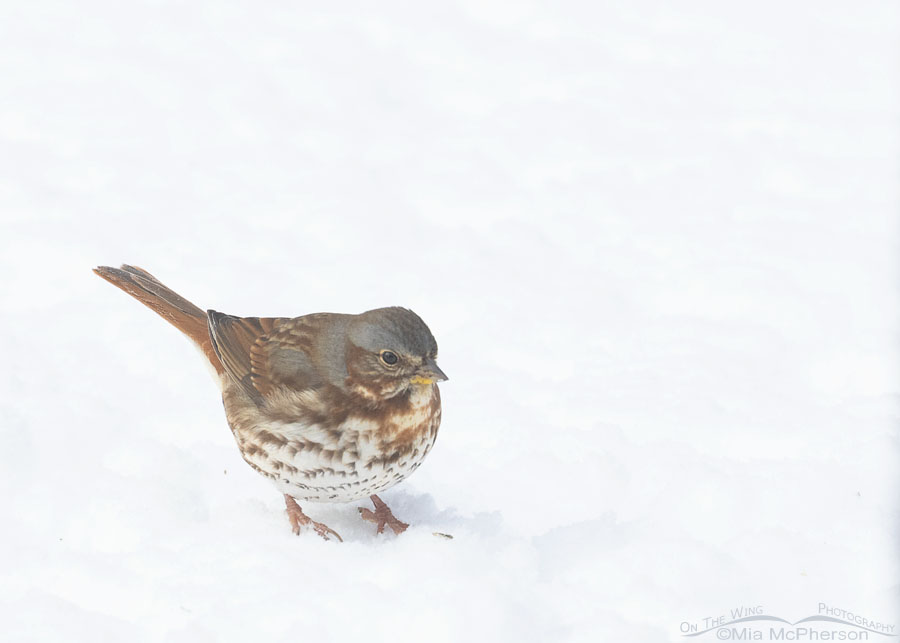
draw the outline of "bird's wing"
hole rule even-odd
[[[210,333],[214,347],[227,373],[259,404],[275,388],[285,386],[295,390],[314,388],[322,384],[322,379],[313,364],[310,355],[312,346],[303,318],[245,318],[232,316],[214,311],[208,311]]]

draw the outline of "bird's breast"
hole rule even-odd
[[[247,411],[228,414],[242,420],[239,427],[232,421],[232,428],[245,461],[260,473],[272,479],[283,492],[302,500],[329,502],[347,502],[383,491],[411,474],[421,463],[435,441],[441,418],[440,398],[437,386],[418,386],[402,399],[378,407],[328,408],[328,402],[307,393],[303,404],[292,406],[299,411],[294,419],[280,412],[273,417],[260,412],[252,422]]]

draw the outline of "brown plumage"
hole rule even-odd
[[[243,457],[253,469],[273,481],[285,497],[288,515],[295,533],[308,524],[324,537],[338,536],[333,530],[306,517],[294,499],[319,502],[347,502],[370,496],[376,511],[360,508],[361,517],[377,523],[379,534],[387,524],[398,534],[406,528],[376,495],[412,473],[431,449],[440,424],[441,408],[437,382],[447,379],[436,365],[437,345],[427,326],[414,312],[400,308],[381,308],[357,315],[319,313],[293,318],[241,318],[210,310],[206,313],[140,268],[124,265],[119,269],[99,266],[94,272],[142,302],[187,335],[201,350],[213,368],[222,393],[227,419]]]
[[[207,323],[207,316],[205,312],[164,285],[149,273],[134,266],[124,265],[119,269],[103,266],[95,268],[93,272],[134,297],[153,310],[193,341],[202,351],[216,371],[221,374],[224,370],[214,351]]]

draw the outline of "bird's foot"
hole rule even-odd
[[[371,495],[370,497],[375,507],[375,511],[361,507],[358,508],[360,514],[363,519],[377,524],[377,533],[383,533],[386,526],[390,526],[394,533],[398,535],[407,529],[409,525],[397,519],[385,503],[376,495]]]
[[[305,515],[293,497],[285,494],[284,496],[289,520],[294,534],[299,535],[301,526],[307,526],[311,525],[316,533],[326,540],[328,540],[330,534],[336,537],[342,543],[342,537],[332,529],[322,523],[317,522]]]

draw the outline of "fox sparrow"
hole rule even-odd
[[[226,417],[244,460],[257,472],[270,479],[284,495],[288,516],[295,534],[306,525],[325,538],[339,535],[327,526],[309,519],[296,502],[350,502],[369,496],[375,509],[359,508],[362,517],[377,524],[378,534],[387,526],[399,534],[409,526],[395,518],[377,493],[394,486],[418,468],[434,443],[442,416],[438,383],[447,379],[436,363],[437,345],[429,329],[413,311],[397,307],[379,308],[358,315],[320,313],[291,318],[236,317],[211,310],[206,313],[140,268],[124,265],[119,269],[103,266],[93,271],[146,305],[190,338],[200,349],[213,368],[222,393]]]

